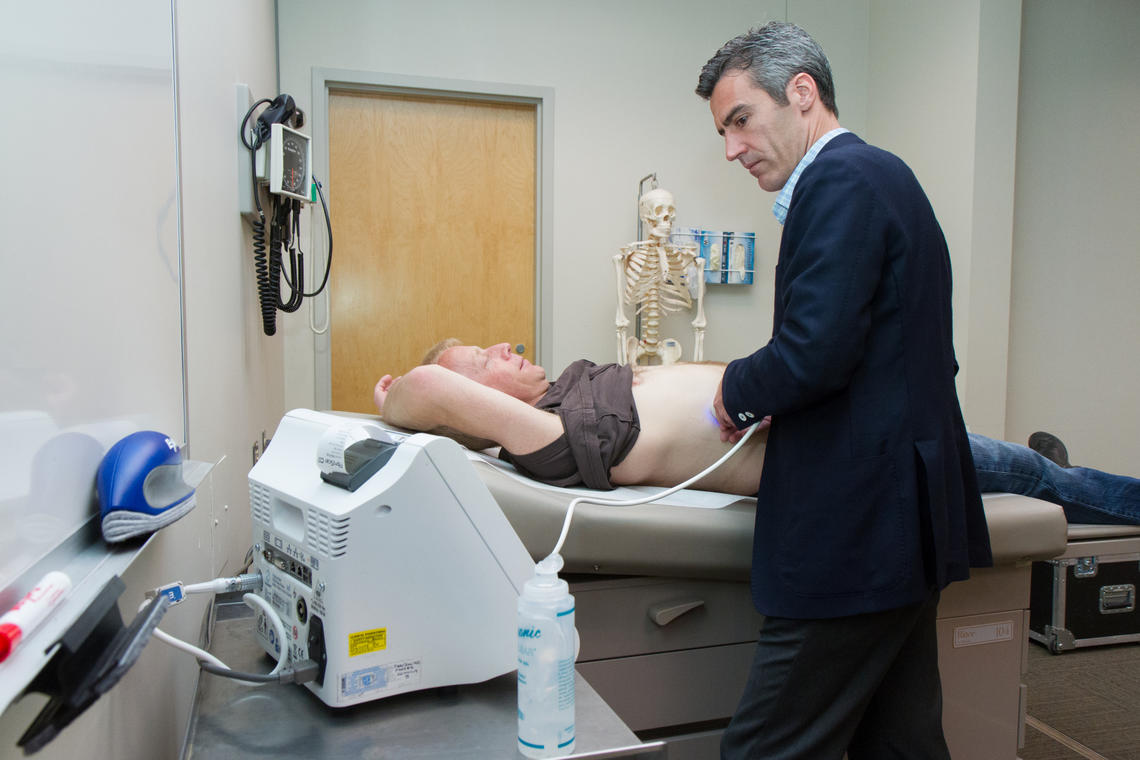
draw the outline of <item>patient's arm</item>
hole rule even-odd
[[[562,434],[562,425],[558,417],[499,391],[482,385],[440,365],[430,364],[415,367],[405,375],[395,379],[385,376],[375,387],[375,401],[383,419],[400,427],[448,435],[456,431],[466,438],[476,438],[476,442],[460,441],[472,448],[484,448],[497,443],[516,455],[530,453],[552,442]]]

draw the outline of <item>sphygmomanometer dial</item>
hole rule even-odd
[[[282,183],[282,189],[295,194],[303,194],[301,190],[308,174],[306,163],[307,155],[306,145],[303,140],[293,135],[286,133],[283,140],[282,147],[283,162]]]

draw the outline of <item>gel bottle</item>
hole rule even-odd
[[[559,554],[552,554],[537,564],[534,577],[526,582],[518,603],[518,748],[523,755],[530,758],[562,757],[573,752],[575,739],[574,679],[577,636],[574,624],[574,597],[568,593],[568,584],[556,576],[564,563]]]

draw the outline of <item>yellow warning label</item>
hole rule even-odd
[[[386,628],[370,630],[349,634],[349,658],[386,649]]]

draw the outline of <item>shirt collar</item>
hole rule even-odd
[[[779,193],[772,208],[773,213],[782,226],[785,222],[796,183],[802,173],[814,160],[822,149],[834,138],[850,131],[844,128],[840,127],[830,131],[818,139],[811,147],[798,164]]]

